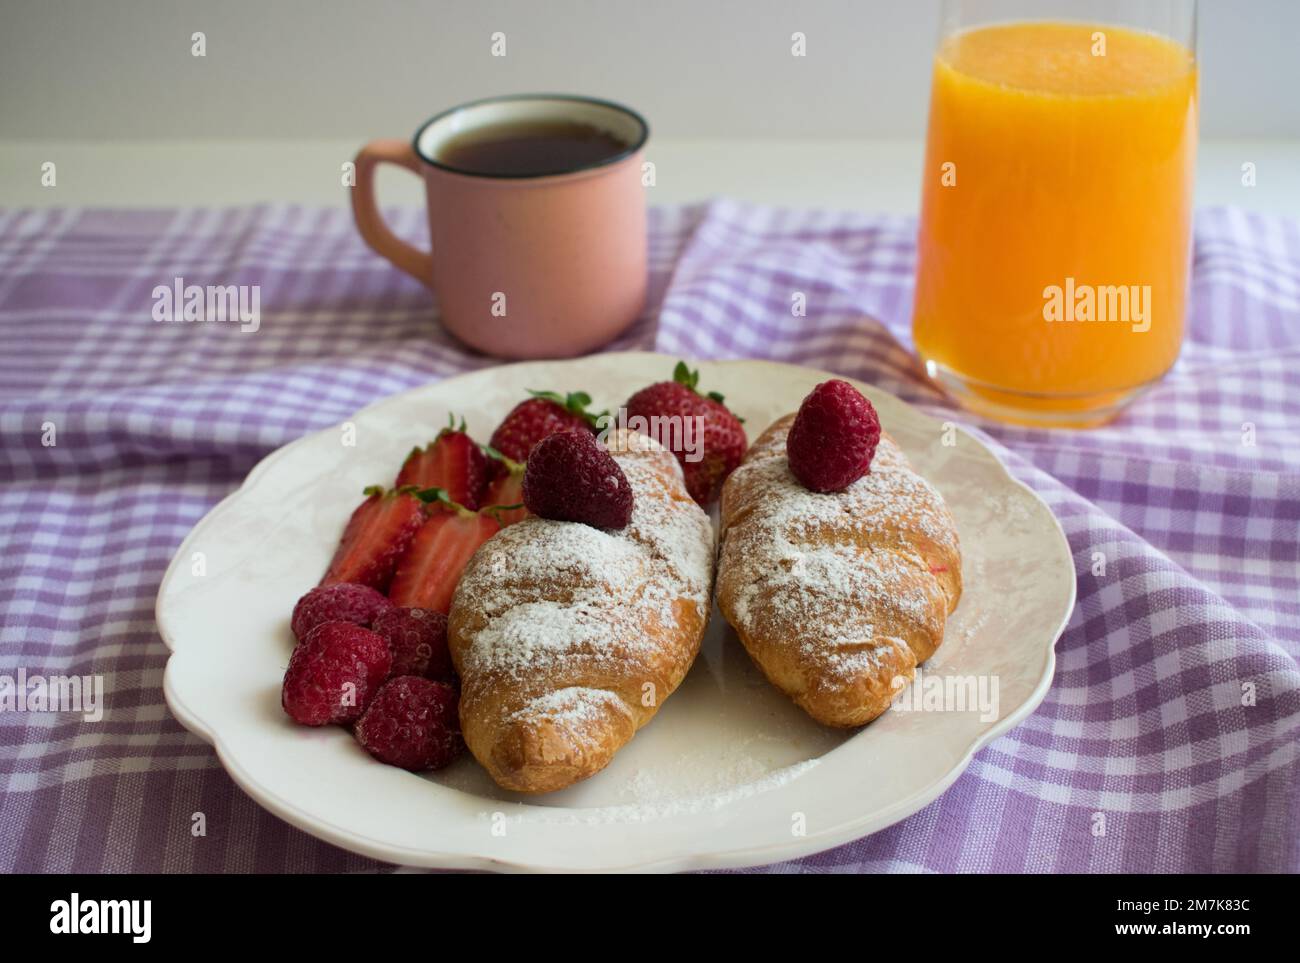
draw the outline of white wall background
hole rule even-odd
[[[464,0],[372,0],[363,3],[344,0],[3,0],[0,4],[0,138],[7,140],[82,140],[310,138],[361,140],[380,135],[406,136],[427,115],[459,101],[498,93],[546,89],[599,94],[629,103],[647,115],[658,138],[911,138],[923,135],[930,55],[937,26],[937,0]],[[1300,138],[1300,3],[1295,0],[1201,0],[1202,138]],[[508,56],[492,57],[489,38],[495,30],[506,33]],[[790,34],[807,34],[808,57],[790,57]],[[192,32],[206,33],[207,57],[190,56]]]

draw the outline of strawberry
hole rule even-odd
[[[440,432],[433,442],[423,448],[417,447],[410,452],[402,466],[395,483],[395,487],[414,486],[419,489],[440,488],[446,491],[452,500],[471,509],[478,509],[488,477],[488,464],[484,453],[465,431],[464,419],[457,428],[453,418],[451,424]]]
[[[489,515],[471,511],[459,505],[448,502],[444,496],[444,505],[432,507],[428,518],[420,528],[399,562],[389,593],[390,600],[399,606],[430,609],[445,615],[449,612],[453,594],[463,569],[477,548],[500,530],[500,524]]]
[[[674,370],[673,380],[656,383],[636,392],[625,404],[628,426],[651,435],[673,451],[682,467],[688,492],[697,503],[704,507],[717,498],[723,481],[739,464],[747,448],[747,440],[742,423],[725,405],[723,396],[715,392],[700,394],[697,389],[699,373],[690,370],[684,362],[679,362]],[[702,445],[697,430],[700,425],[703,429]]]
[[[489,485],[482,501],[484,513],[492,515],[504,528],[527,517],[530,513],[523,503],[523,479],[525,466],[507,458],[497,458],[498,463],[505,469]]]
[[[337,549],[321,583],[325,585],[346,582],[368,586],[382,592],[387,591],[399,559],[407,549],[425,519],[425,505],[413,488],[400,488],[386,491],[380,486],[372,486],[365,489],[366,500],[352,513]]]
[[[530,391],[531,397],[515,406],[493,433],[489,441],[489,447],[509,460],[522,464],[526,462],[532,447],[540,440],[559,431],[574,430],[593,431],[597,426],[597,420],[605,412],[593,413],[588,410],[592,398],[584,392],[574,392],[563,396],[554,392]],[[499,475],[502,468],[496,467],[493,474]]]

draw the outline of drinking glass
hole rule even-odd
[[[1196,12],[1194,0],[1007,2],[945,0],[933,72],[920,225],[913,327],[915,345],[929,375],[969,408],[1004,420],[1043,425],[1084,426],[1107,421],[1173,365],[1181,348],[1187,303],[1197,111]]]

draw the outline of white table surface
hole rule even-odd
[[[154,142],[0,141],[0,206],[217,206],[270,202],[328,205],[342,202],[341,165],[352,157],[362,140],[352,141],[162,141]],[[675,204],[721,195],[749,201],[795,207],[817,207],[906,214],[917,210],[923,146],[919,141],[861,140],[651,140],[646,157],[656,163],[657,184],[649,193],[650,203]],[[1251,209],[1300,217],[1300,140],[1279,141],[1219,141],[1200,144],[1196,190],[1197,205],[1236,204]],[[417,204],[422,199],[417,178],[404,171],[389,168],[380,174],[379,193],[383,204]],[[46,160],[56,163],[56,187],[41,186],[41,167]],[[1242,164],[1255,164],[1256,186],[1242,186]]]

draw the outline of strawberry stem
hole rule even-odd
[[[608,411],[592,412],[587,409],[592,402],[592,397],[584,391],[571,392],[566,395],[551,391],[543,391],[528,389],[528,393],[534,397],[550,401],[564,408],[568,411],[584,419],[592,427],[598,427],[599,419],[608,415]]]
[[[679,360],[673,371],[673,380],[678,383],[690,388],[692,391],[696,391],[699,378],[699,374],[698,369],[692,371],[688,366],[684,360]]]
[[[417,486],[413,485],[405,485],[389,489],[382,485],[371,485],[363,488],[363,495],[370,497],[379,496],[385,498],[393,498],[399,495],[406,494],[412,494],[418,497],[419,493]]]
[[[519,503],[504,505],[493,505],[485,506],[479,510],[479,514],[487,514],[504,527],[504,524],[499,513],[522,509],[526,506],[521,502]]]
[[[511,474],[520,474],[524,469],[524,465],[511,459],[496,449],[487,444],[479,444],[480,448],[486,456],[503,464]]]
[[[448,492],[440,487],[432,487],[421,490],[417,490],[415,486],[408,486],[417,498],[427,505],[434,504],[441,504],[451,509],[461,516],[471,516],[474,512],[452,499]]]
[[[725,404],[725,397],[722,393],[715,391],[703,393],[698,390],[699,374],[699,369],[691,370],[685,361],[681,360],[675,366],[672,379],[677,383],[681,384],[698,394],[702,394],[706,397],[720,404]],[[737,417],[738,422],[744,423],[744,419]]]
[[[434,441],[429,443],[423,450],[427,451],[437,440],[450,433],[467,433],[467,425],[463,414],[460,418],[459,426],[457,425],[455,412],[448,412],[448,425],[440,430]],[[416,451],[422,451],[417,445]]]

